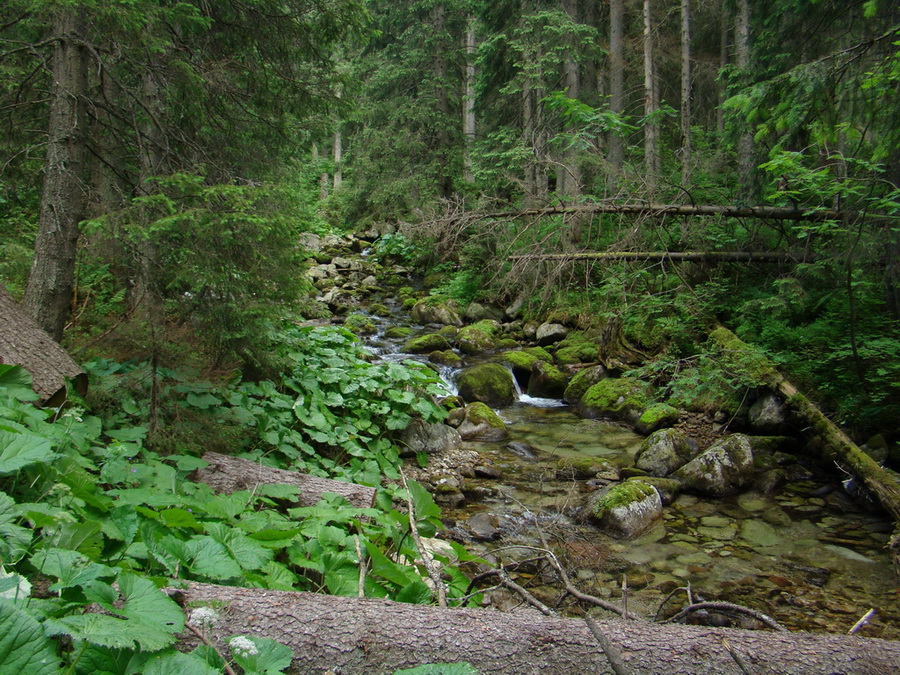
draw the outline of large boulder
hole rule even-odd
[[[445,337],[436,333],[430,333],[409,339],[402,347],[403,353],[430,353],[436,351],[450,350],[450,345]]]
[[[510,405],[515,399],[515,391],[512,375],[506,367],[496,363],[488,363],[474,366],[465,369],[460,372],[457,379],[459,394],[468,402],[480,401],[492,407],[502,407]]]
[[[595,384],[608,377],[606,369],[602,365],[598,365],[581,370],[572,377],[565,390],[563,398],[568,403],[573,404],[577,404],[588,389]]]
[[[673,426],[680,419],[680,411],[672,406],[664,403],[658,403],[650,406],[643,412],[635,424],[635,430],[639,433],[647,435],[664,428]]]
[[[528,383],[527,392],[529,396],[536,397],[561,399],[565,391],[568,379],[567,375],[551,364],[538,360],[533,363],[531,376]]]
[[[561,324],[553,323],[545,323],[536,328],[535,338],[539,346],[547,346],[561,341],[569,334],[569,329]]]
[[[732,494],[751,481],[754,467],[754,458],[750,439],[745,434],[733,434],[716,442],[703,452],[673,473],[672,477],[681,481],[685,490],[716,497]]]
[[[464,315],[467,320],[474,322],[485,320],[501,320],[505,317],[503,310],[495,306],[473,302],[468,305],[465,311]]]
[[[480,354],[495,349],[496,345],[495,337],[500,334],[500,325],[496,321],[490,320],[483,320],[469,326],[464,327],[459,330],[457,337],[457,345],[460,351],[466,354],[473,355]]]
[[[600,490],[592,495],[587,508],[590,518],[594,520],[604,532],[619,538],[633,538],[646,531],[662,517],[662,501],[658,491],[653,486],[638,480],[633,480]]]
[[[472,440],[488,442],[499,441],[505,439],[509,436],[506,425],[498,415],[489,407],[485,403],[475,402],[466,406],[463,420],[458,429],[459,435],[464,441]]]
[[[429,423],[416,419],[411,422],[401,435],[400,442],[404,455],[412,455],[420,452],[430,454],[446,452],[458,448],[462,440],[460,433],[455,429],[443,423]]]
[[[784,402],[778,396],[771,392],[766,392],[756,400],[749,410],[749,422],[752,429],[757,433],[763,435],[775,435],[784,431],[788,416]]]
[[[412,311],[413,318],[420,323],[425,324],[440,324],[458,326],[462,326],[463,322],[456,310],[450,304],[441,302],[436,303],[432,301],[424,300],[414,304]]]
[[[669,428],[656,431],[644,440],[635,457],[635,466],[653,476],[665,477],[688,462],[695,452],[695,448],[688,439],[680,432],[674,429]]]
[[[632,378],[607,378],[593,385],[582,395],[578,405],[579,410],[584,416],[593,418],[602,417],[607,417],[624,421],[633,424],[638,420],[645,410],[651,403],[651,388],[648,384]]]

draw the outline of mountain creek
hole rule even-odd
[[[566,594],[553,570],[532,562],[538,555],[534,549],[549,545],[581,591],[619,604],[625,599],[630,614],[670,617],[692,600],[733,602],[761,611],[792,630],[845,633],[871,608],[877,613],[858,633],[870,637],[900,639],[900,588],[886,546],[893,522],[862,495],[851,495],[853,483],[834,466],[796,448],[772,452],[774,471],[755,473],[752,481],[734,494],[716,498],[679,490],[663,497],[662,515],[636,536],[614,537],[584,515],[592,493],[643,473],[634,469],[635,457],[646,437],[623,421],[586,417],[561,399],[529,396],[517,387],[513,403],[492,407],[506,426],[508,437],[498,440],[466,440],[408,459],[404,471],[430,489],[443,511],[444,530],[439,537],[456,541],[494,565],[522,562],[513,576],[548,607],[558,606]],[[466,355],[452,366],[431,364],[429,355],[403,353],[411,338],[441,332],[452,337],[455,329],[416,322],[401,301],[381,287],[379,294],[352,300],[341,309],[367,325],[357,332],[377,359],[413,359],[432,365],[446,383],[448,397],[458,397],[457,377],[463,367],[497,360],[497,349]],[[701,450],[729,431],[702,414],[682,414],[676,426],[699,442]],[[691,622],[752,628],[763,626],[754,619],[702,611],[691,616]],[[500,588],[485,595],[485,603],[507,610],[523,603],[520,597]],[[323,291],[333,299],[350,295],[330,280]],[[367,274],[365,257],[350,256],[359,276]],[[447,421],[459,427],[460,415]]]

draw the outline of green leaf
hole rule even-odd
[[[141,675],[148,660],[155,657],[151,654],[136,652],[130,649],[114,649],[89,644],[79,656],[76,666],[76,672],[80,675]]]
[[[42,627],[32,616],[15,606],[11,601],[0,598],[0,673],[26,675],[57,675],[61,673],[60,660],[57,656],[54,643],[46,636]]]
[[[147,624],[160,627],[164,626],[166,631],[174,633],[181,632],[184,628],[184,616],[180,607],[150,580],[130,574],[121,574],[119,578],[119,589],[124,599],[125,604],[118,612],[131,619]]]
[[[39,550],[31,559],[32,564],[43,574],[55,577],[60,580],[51,586],[49,590],[56,591],[72,587],[84,585],[96,580],[115,576],[117,571],[111,567],[93,562],[83,555],[73,550],[53,548]]]
[[[224,545],[207,536],[196,536],[187,542],[187,553],[191,561],[190,569],[193,574],[217,580],[224,580],[241,576],[241,569],[237,562],[233,559]]]
[[[416,580],[403,587],[398,594],[394,598],[397,602],[401,602],[413,604],[426,604],[432,601],[433,595],[432,591],[425,583],[420,580]]]
[[[139,649],[143,651],[158,651],[174,643],[176,637],[171,633],[157,627],[102,614],[82,614],[44,622],[51,634],[66,634],[76,640],[83,640],[92,644],[112,648]]]
[[[16,562],[26,554],[32,540],[33,532],[29,529],[15,523],[18,518],[18,508],[14,500],[5,493],[0,492],[0,560],[9,563]]]
[[[241,531],[221,523],[207,523],[206,528],[207,533],[215,540],[226,547],[234,558],[243,569],[248,571],[257,570],[261,568],[273,558],[274,552],[249,537]]]
[[[46,438],[32,434],[22,433],[12,433],[5,431],[0,431],[0,475],[8,475],[16,472],[24,467],[39,463],[49,463],[56,457],[56,453],[52,450],[51,442]]]
[[[30,373],[20,365],[0,364],[0,388],[5,389],[10,396],[20,401],[33,401],[38,399],[39,397],[32,389],[33,382]]]
[[[247,675],[279,675],[290,666],[293,654],[290,648],[270,639],[251,636],[232,636],[228,641],[234,659],[244,670]],[[236,649],[236,640],[246,640],[253,644],[257,653],[253,654],[240,649]]]
[[[419,580],[418,574],[417,574],[407,566],[399,564],[387,558],[375,545],[366,540],[365,545],[370,558],[370,573],[384,578],[396,584],[402,588],[414,581]]]
[[[205,659],[199,654],[195,653],[186,654],[174,650],[161,654],[152,656],[141,675],[219,675],[222,671],[209,665]]]

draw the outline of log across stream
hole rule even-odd
[[[630,541],[616,540],[571,516],[597,484],[570,466],[592,457],[628,467],[643,438],[619,423],[582,418],[560,402],[524,397],[509,407],[498,411],[509,427],[510,438],[496,443],[466,443],[462,451],[432,458],[426,469],[410,471],[426,484],[441,485],[447,536],[502,563],[530,557],[528,549],[507,548],[514,545],[540,546],[542,533],[586,592],[619,602],[623,578],[627,580],[629,609],[652,618],[672,590],[690,584],[696,598],[735,602],[759,609],[793,630],[845,632],[869,609],[876,608],[876,618],[859,634],[894,639],[900,638],[900,596],[886,545],[893,527],[890,518],[855,501],[845,490],[837,470],[798,455],[781,458],[788,483],[768,494],[753,489],[727,499],[712,499],[683,494],[665,508],[664,518],[645,535]],[[534,571],[524,577],[535,596],[552,606],[561,595],[554,579]],[[384,339],[382,330],[369,341],[383,359],[420,358],[399,354],[399,341]],[[490,601],[505,609],[520,601],[500,591]],[[683,596],[671,598],[662,611],[671,614],[687,602]],[[714,625],[746,625],[715,615],[701,619]],[[472,476],[473,463],[484,468]],[[458,495],[447,487],[459,483]]]

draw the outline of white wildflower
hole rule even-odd
[[[254,656],[259,653],[256,645],[248,638],[244,636],[237,636],[232,638],[228,642],[228,644],[233,653],[237,657],[245,657]]]
[[[206,629],[214,627],[219,620],[219,616],[215,610],[207,607],[202,607],[192,610],[189,622],[198,628]]]

